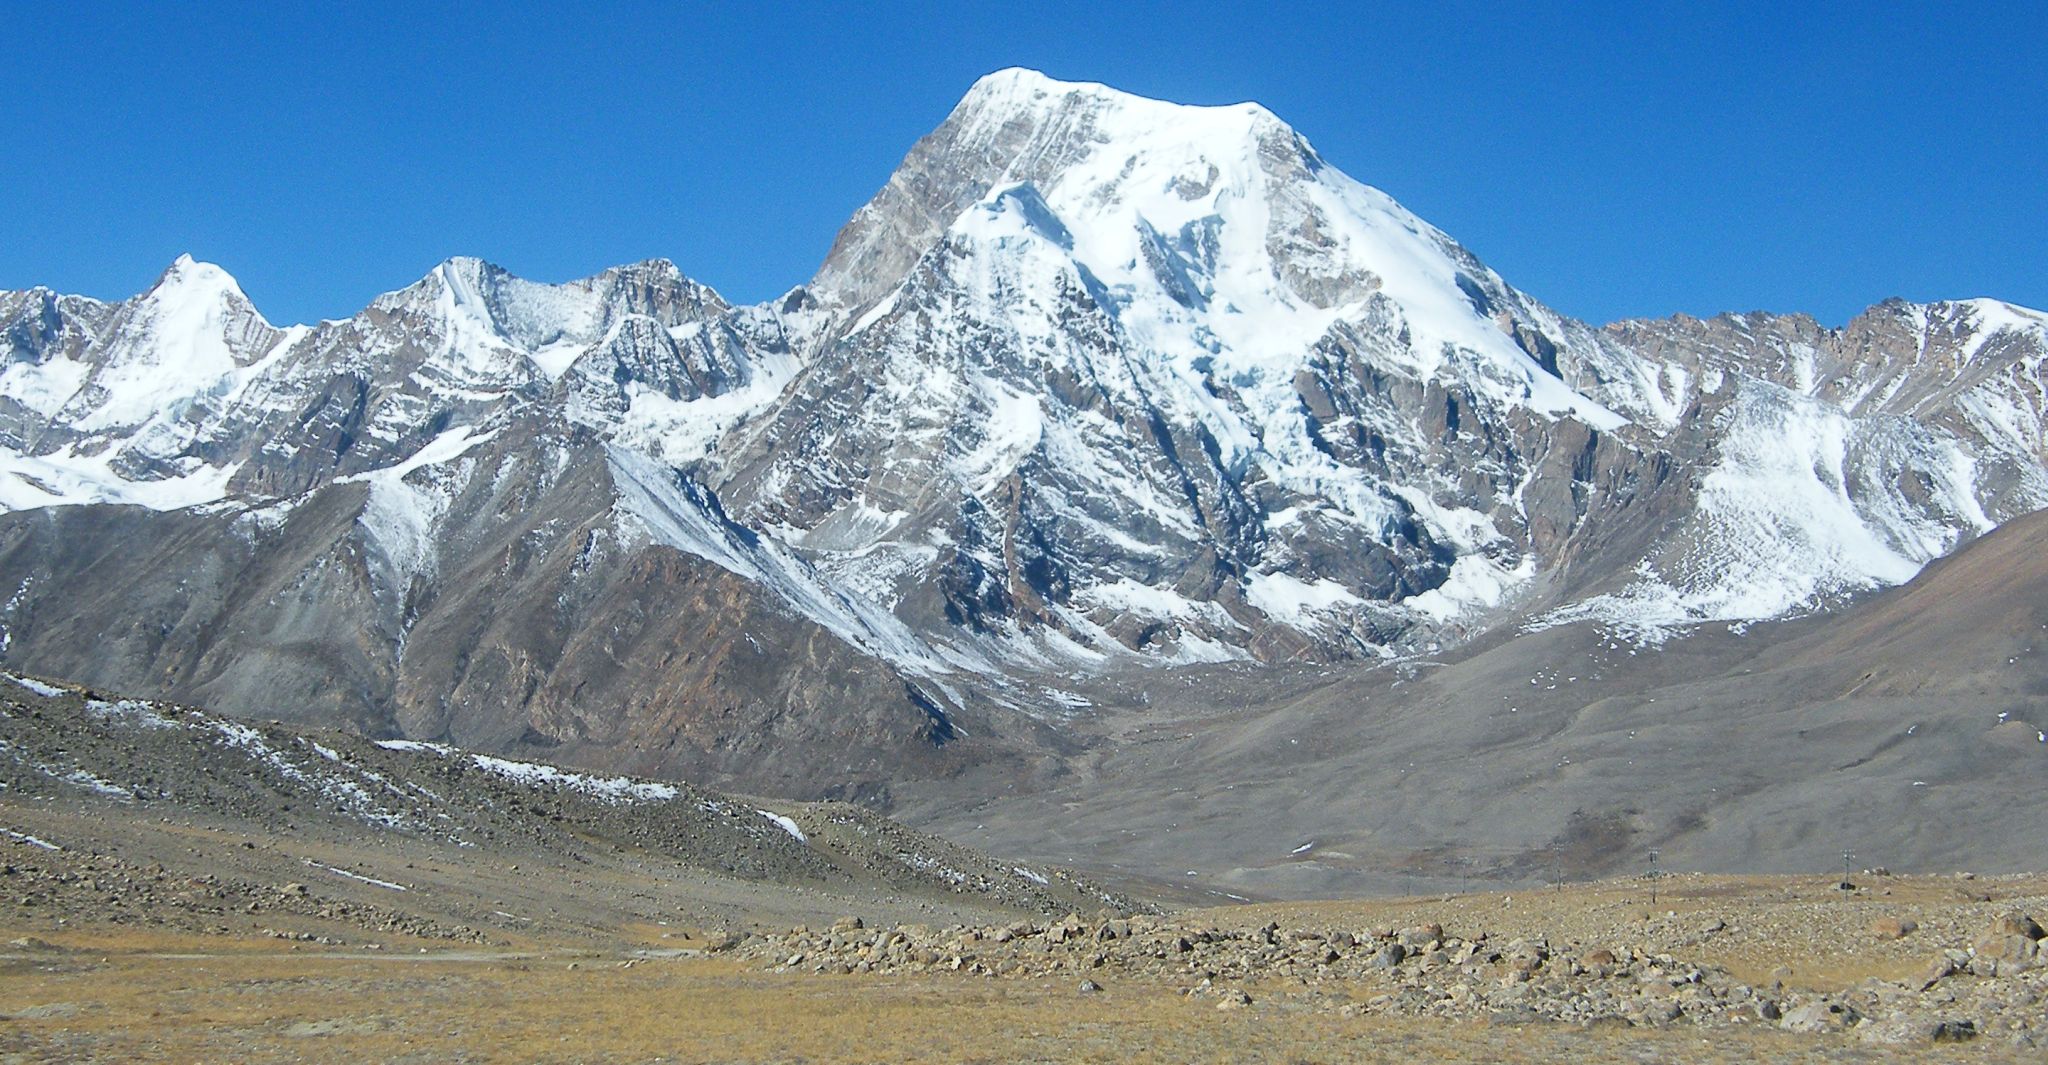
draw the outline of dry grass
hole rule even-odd
[[[1764,1027],[1731,1029],[1511,1026],[1339,1014],[1331,990],[1255,982],[1252,1009],[1224,1012],[1165,983],[1111,981],[1103,994],[1080,994],[1072,980],[922,976],[827,976],[764,972],[724,958],[632,958],[635,948],[692,946],[681,929],[638,921],[593,940],[518,940],[511,950],[449,950],[445,944],[391,942],[381,954],[245,936],[201,936],[108,927],[0,929],[0,941],[35,934],[64,949],[0,955],[0,1061],[783,1062],[1587,1062],[2006,1060],[2011,1050],[1991,1044],[1881,1052],[1848,1038],[1795,1036]],[[2048,895],[2048,878],[1899,878],[1851,895],[1818,878],[1682,877],[1663,884],[1654,908],[1639,884],[1612,881],[1553,892],[1230,907],[1189,918],[1216,924],[1393,927],[1433,920],[1457,930],[1615,941],[1726,921],[1727,930],[1700,939],[1684,953],[1751,979],[1838,988],[1870,976],[1896,976],[2009,902]],[[1903,941],[1882,941],[1865,930],[1881,915],[1915,916],[1923,930]]]
[[[1568,886],[1566,890],[1235,906],[1199,912],[1220,926],[1253,927],[1265,922],[1364,928],[1397,928],[1435,921],[1457,934],[1540,935],[1611,947],[1626,942],[1668,943],[1676,934],[1685,945],[1672,950],[1692,961],[1723,968],[1739,979],[1762,986],[1777,982],[1805,990],[1836,991],[1870,978],[1898,980],[1920,971],[1939,949],[1967,947],[1994,914],[2010,907],[2047,910],[2048,875],[1963,880],[1952,877],[1856,877],[1860,891],[1843,892],[1834,877],[1684,875],[1661,880],[1653,905],[1646,881],[1618,880]],[[1886,940],[1869,933],[1871,922],[1885,916],[1912,917],[1921,928],[1906,939]],[[1719,919],[1727,930],[1710,935],[1684,935]]]
[[[1341,1017],[1264,988],[1254,1010],[1224,1013],[1163,986],[1112,986],[1103,994],[1080,995],[1070,983],[937,977],[898,979],[769,975],[715,959],[648,960],[625,967],[618,957],[479,958],[458,954],[372,958],[295,953],[274,943],[130,935],[66,937],[65,945],[101,949],[6,962],[0,973],[0,1059],[144,1062],[247,1061],[534,1062],[1045,1062],[1630,1061],[1870,1061],[1866,1048],[1763,1031],[1702,1034],[1684,1028],[1655,1032],[1549,1026],[1521,1028]]]

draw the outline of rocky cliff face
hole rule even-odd
[[[984,78],[845,228],[815,279],[767,305],[736,308],[662,261],[551,286],[458,258],[343,321],[273,328],[220,269],[181,258],[151,291],[119,305],[36,291],[0,295],[0,585],[6,662],[213,705],[497,749],[542,748],[638,771],[698,773],[801,794],[878,794],[892,776],[930,774],[1048,738],[1036,722],[1073,706],[1072,677],[1185,663],[1391,657],[1504,627],[1594,621],[1646,643],[1693,625],[1795,615],[1892,583],[2012,516],[2048,505],[2041,413],[2048,317],[1991,300],[1878,306],[1838,331],[1794,315],[1586,325],[1553,313],[1385,195],[1340,173],[1297,133],[1257,105],[1193,109],[1009,70]]]

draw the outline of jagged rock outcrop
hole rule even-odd
[[[893,774],[941,773],[1037,734],[1068,674],[1195,662],[1363,659],[1452,644],[1498,627],[1592,621],[1649,642],[1696,624],[1786,617],[1892,584],[2010,517],[2048,505],[2042,386],[2048,317],[1994,301],[1879,305],[1838,331],[1794,315],[1583,325],[1547,309],[1383,193],[1348,178],[1263,107],[1189,108],[1011,70],[983,78],[845,228],[815,278],[768,305],[734,307],[666,262],[638,263],[558,286],[525,281],[474,259],[453,259],[346,320],[278,329],[215,267],[181,258],[147,294],[116,304],[38,291],[0,294],[1,659],[104,684],[495,749],[540,748],[647,772],[697,772],[803,794],[879,794]]]

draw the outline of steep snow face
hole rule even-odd
[[[219,267],[180,256],[150,291],[125,306],[113,325],[113,334],[80,388],[57,414],[81,432],[132,428],[154,419],[175,418],[199,400],[222,396],[234,387],[237,372],[267,351],[281,336],[251,305],[235,280]]]
[[[1597,596],[1547,614],[1538,625],[1590,619],[1652,643],[1699,623],[1744,623],[1822,609],[1856,593],[1904,583],[1930,561],[2015,516],[2048,506],[2048,469],[2044,469],[2043,369],[2048,360],[2048,316],[1992,300],[1918,305],[1895,301],[1873,308],[1841,330],[1825,330],[1807,318],[1758,315],[1625,325],[1645,349],[1669,359],[1673,374],[1697,382],[1688,403],[1711,426],[1701,434],[1697,507],[1636,566],[1635,578],[1619,592]]]
[[[1418,379],[1438,374],[1466,354],[1494,394],[1548,412],[1568,412],[1606,429],[1622,420],[1564,386],[1519,347],[1465,290],[1477,287],[1453,241],[1375,189],[1357,183],[1326,164],[1300,136],[1258,105],[1199,109],[1147,100],[1092,86],[1061,85],[1013,72],[992,78],[978,119],[1048,108],[1087,114],[1093,145],[1041,189],[1048,211],[1072,233],[1073,258],[1109,289],[1136,350],[1176,363],[1210,355],[1219,378],[1286,385],[1313,345],[1339,321],[1360,319],[1378,307],[1394,314],[1407,344],[1387,353]]]
[[[940,616],[984,634],[1060,629],[1066,652],[1140,651],[1169,662],[1198,647],[1294,653],[1289,631],[1329,650],[1431,642],[1515,601],[1599,508],[1622,522],[1645,478],[1667,498],[1687,491],[1684,545],[1662,544],[1629,594],[1666,605],[1600,613],[1670,625],[1782,615],[1900,579],[1998,519],[2000,494],[2032,499],[2042,466],[2024,369],[1986,380],[1981,351],[2002,351],[2028,312],[1974,304],[1880,307],[1865,324],[1830,333],[1808,319],[1742,316],[1702,344],[1583,326],[1542,307],[1390,198],[1335,171],[1301,137],[1259,106],[1186,107],[1008,70],[983,79],[849,224],[806,293],[837,336],[783,398],[720,448],[721,490],[742,520],[802,546],[829,573],[857,570],[906,616]]]
[[[44,293],[9,294],[15,308],[8,333],[17,358],[0,373],[0,394],[13,404],[0,409],[0,508],[13,509],[114,501],[169,510],[220,499],[235,468],[231,462],[209,462],[191,453],[209,415],[258,372],[268,354],[301,332],[275,329],[250,304],[233,278],[219,268],[181,255],[149,291],[118,306]]]
[[[218,501],[226,494],[289,499],[328,481],[397,466],[449,431],[495,425],[515,413],[556,404],[605,432],[639,432],[675,419],[662,403],[720,396],[755,383],[756,345],[775,358],[774,322],[739,312],[665,262],[639,263],[559,286],[524,281],[477,259],[450,259],[413,286],[380,297],[350,319],[273,330],[220,268],[181,257],[150,292],[117,306],[37,291],[0,296],[0,327],[12,357],[0,374],[0,505],[10,509],[107,501],[171,509]],[[772,375],[785,380],[794,370],[778,362]]]
[[[962,666],[987,670],[987,663],[943,653],[909,630],[900,619],[870,600],[847,594],[774,539],[761,536],[730,521],[707,490],[657,463],[623,448],[608,448],[609,469],[619,496],[622,540],[659,543],[707,561],[749,581],[776,596],[795,615],[815,622],[848,644],[917,675],[932,676],[947,674]]]
[[[1005,213],[993,211],[1017,184],[1034,188],[1042,225],[1060,233],[1073,261],[1105,288],[1135,351],[1179,365],[1206,357],[1219,378],[1289,381],[1311,348],[1339,322],[1382,316],[1404,343],[1384,354],[1410,375],[1423,379],[1453,367],[1484,382],[1488,394],[1550,413],[1567,413],[1605,429],[1625,419],[1570,389],[1519,345],[1496,317],[1510,290],[1454,242],[1385,195],[1332,169],[1299,134],[1257,104],[1195,108],[1137,97],[1097,85],[1058,82],[1026,70],[1006,70],[979,81],[933,138],[931,166],[949,166],[951,193],[973,192],[966,210],[932,236]],[[883,262],[861,262],[856,248],[836,249],[813,288],[827,297],[856,302],[873,290]],[[849,226],[841,244],[857,246],[867,227],[915,245],[902,223],[875,217],[892,207],[888,189]]]
[[[0,510],[111,502],[170,509],[231,499],[252,528],[276,529],[316,489],[343,480],[369,483],[358,534],[374,594],[403,646],[413,594],[441,582],[452,523],[523,520],[512,509],[479,519],[457,501],[473,474],[561,464],[604,444],[620,539],[690,552],[774,592],[774,600],[911,675],[1084,667],[1126,657],[1175,662],[1388,654],[1454,639],[1525,607],[1654,634],[1817,609],[1861,590],[1899,582],[1967,538],[2048,502],[2048,316],[1991,300],[1880,305],[1839,331],[1800,316],[1747,315],[1588,327],[1545,308],[1383,193],[1346,177],[1260,106],[1184,107],[1018,70],[985,77],[845,228],[813,281],[768,305],[734,308],[663,261],[633,264],[560,285],[529,282],[476,259],[455,258],[348,319],[274,330],[219,268],[181,258],[150,292],[116,305],[41,291],[0,294]]]
[[[1300,136],[1259,106],[1185,107],[1011,70],[983,79],[843,234],[810,293],[845,314],[842,335],[730,466],[736,511],[819,552],[939,553],[936,565],[901,566],[903,579],[952,588],[939,612],[996,630],[1012,618],[1063,625],[1086,644],[1094,634],[1170,658],[1201,640],[1242,649],[1266,627],[1310,629],[1349,647],[1378,641],[1363,628],[1401,627],[1400,599],[1441,585],[1465,557],[1463,591],[1431,600],[1430,620],[1496,607],[1533,572],[1512,488],[1530,472],[1522,444],[1559,419],[1610,432],[1627,420],[1558,377],[1560,352],[1590,351],[1618,366],[1628,358],[1568,329],[1391,199],[1331,169]],[[1138,626],[1119,607],[1140,586],[1175,610]],[[1342,592],[1301,599],[1252,593],[1284,579]],[[918,590],[900,586],[892,599],[915,603]],[[1449,412],[1417,417],[1421,402]]]

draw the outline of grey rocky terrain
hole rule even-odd
[[[118,303],[35,290],[0,294],[0,662],[18,670],[226,714],[526,761],[884,810],[973,844],[1204,894],[1294,895],[1612,874],[1655,845],[1686,869],[1813,869],[1852,849],[1901,868],[2037,866],[2009,826],[2040,813],[2040,662],[2032,513],[2048,505],[2043,383],[2048,315],[1991,299],[1880,303],[1837,329],[1800,315],[1746,314],[1591,325],[1557,314],[1381,191],[1355,181],[1262,106],[1185,107],[1013,69],[982,78],[851,219],[814,277],[772,302],[737,306],[660,260],[551,285],[458,257],[343,320],[277,327],[220,267],[180,258],[149,291]],[[354,743],[368,767],[398,755]]]
[[[1864,1044],[1918,1045],[1986,1040],[2003,1047],[2039,1049],[2048,1038],[2048,960],[2041,956],[2042,927],[2015,905],[2040,907],[2048,901],[2036,896],[1916,908],[1930,923],[1892,915],[1857,928],[1857,917],[1905,907],[1867,894],[1850,905],[1786,905],[1790,898],[1704,900],[1698,886],[1667,885],[1689,912],[1644,913],[1643,883],[1622,906],[1582,912],[1538,898],[1507,912],[1465,918],[1528,927],[1536,910],[1552,933],[1448,928],[1434,921],[1405,927],[1365,926],[1338,913],[1302,913],[1245,928],[1246,911],[1014,922],[990,926],[804,929],[748,935],[734,950],[775,970],[843,974],[949,973],[1004,979],[1068,978],[1086,995],[1136,982],[1171,982],[1185,995],[1226,1011],[1252,1008],[1528,1024],[1540,1022],[1656,1028],[1680,1024],[1709,1029],[1768,1026],[1805,1034],[1848,1033]],[[1774,978],[1752,983],[1701,955],[1789,960],[1874,954],[1913,959],[1911,973],[1892,980],[1876,976],[1826,991],[1785,985],[1791,970],[1780,965]],[[2011,885],[2021,893],[2040,886],[2031,879]]]
[[[429,745],[249,724],[174,705],[113,697],[9,674],[0,680],[0,920],[58,927],[70,922],[237,934],[311,924],[304,938],[359,943],[373,935],[495,944],[505,936],[570,936],[638,921],[714,930],[776,914],[808,919],[862,911],[905,915],[1048,912],[1134,905],[1061,868],[1005,863],[903,827],[851,804],[756,800],[676,783],[593,775]]]
[[[1829,615],[1697,634],[1650,649],[1583,626],[1547,628],[1477,641],[1454,652],[1369,669],[1211,670],[1171,692],[1107,689],[1097,696],[1114,710],[1069,727],[1075,735],[1102,730],[1034,786],[978,803],[963,788],[902,789],[902,815],[976,846],[1029,857],[1061,856],[1086,868],[1163,877],[1222,902],[1230,895],[1320,898],[1581,880],[1644,871],[1655,848],[1667,869],[1788,873],[1839,868],[1843,851],[1898,871],[2032,871],[2042,863],[2037,832],[2048,790],[2048,568],[2048,514],[2022,517],[1930,567],[1910,583]]]

